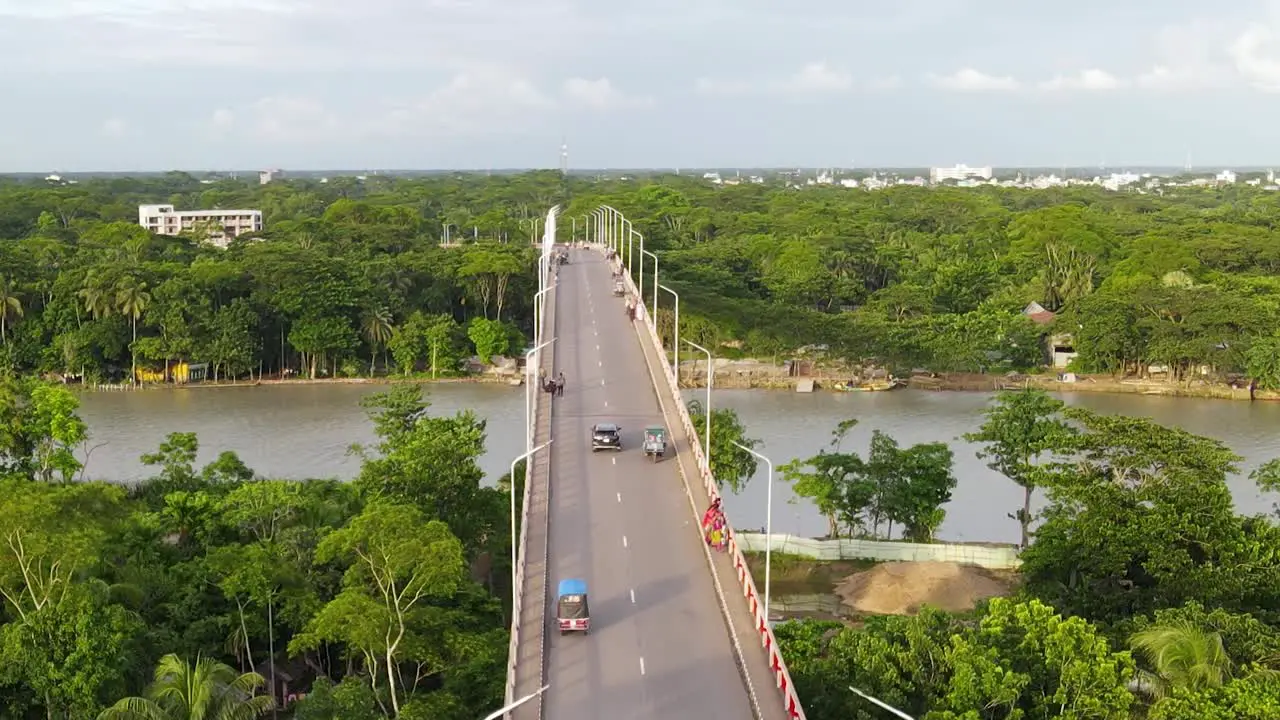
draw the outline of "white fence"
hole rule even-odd
[[[805,720],[805,715],[770,625],[764,614],[763,604],[734,531],[728,526],[729,547],[743,595],[754,618],[756,632],[759,640],[766,653],[787,713],[794,720]],[[656,388],[671,400],[678,413],[687,437],[691,439],[688,449],[693,455],[709,497],[714,501],[720,497],[717,486],[697,438],[698,434],[694,427],[670,363],[660,362],[667,386]],[[666,357],[664,347],[644,303],[636,303],[637,318],[648,331],[644,334],[657,350],[660,358]],[[630,294],[637,298],[642,297],[629,273],[623,272],[623,279]]]
[[[881,561],[930,561],[951,562],[993,569],[1014,569],[1020,566],[1017,549],[1011,546],[989,546],[940,543],[928,544],[851,539],[818,540],[793,535],[776,533],[772,536],[772,551],[827,561],[861,559]],[[760,533],[739,533],[736,538],[744,551],[763,552],[770,536]]]

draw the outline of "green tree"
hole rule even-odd
[[[509,334],[505,325],[499,321],[477,318],[472,320],[467,329],[467,334],[474,346],[476,353],[484,363],[491,362],[493,357],[507,354],[509,350]]]
[[[462,545],[443,522],[430,520],[412,505],[375,501],[345,527],[327,536],[316,551],[317,563],[339,560],[349,563],[342,592],[327,604],[290,643],[290,652],[295,654],[324,642],[341,643],[361,655],[374,694],[385,692],[389,699],[391,716],[399,716],[407,685],[402,670],[403,663],[430,663],[430,644],[423,636],[429,617],[425,605],[452,597],[466,581],[466,567]]]
[[[7,330],[17,320],[23,317],[24,307],[20,295],[10,279],[6,277],[0,276],[0,343],[7,345],[8,341]]]
[[[754,449],[761,444],[760,440],[747,437],[745,427],[734,410],[726,408],[713,409],[711,416],[711,456],[709,460],[710,469],[719,487],[727,487],[736,493],[740,492],[757,471],[756,457],[739,445]],[[698,431],[705,432],[706,414],[701,404],[695,400],[688,403],[688,410],[694,426]]]
[[[1065,404],[1040,390],[1027,389],[1018,391],[1005,391],[998,394],[994,405],[987,410],[984,423],[978,432],[964,435],[967,441],[985,444],[978,454],[979,458],[987,460],[990,468],[1002,474],[1024,489],[1024,500],[1022,508],[1009,516],[1020,523],[1022,548],[1030,543],[1030,526],[1032,519],[1032,502],[1037,483],[1037,459],[1042,455],[1063,447],[1073,429],[1058,416]]]
[[[211,658],[198,656],[192,665],[173,653],[162,657],[156,667],[154,681],[143,697],[126,697],[98,715],[99,720],[248,720],[268,714],[274,707],[274,698],[254,694],[264,683],[264,679],[256,673],[237,674],[234,669]]]
[[[147,289],[147,283],[125,275],[117,284],[115,290],[115,303],[121,314],[129,319],[131,332],[131,349],[138,340],[137,331],[138,322],[151,302],[151,296]],[[131,382],[136,381],[137,371],[136,354],[131,350]]]
[[[370,376],[374,373],[377,352],[382,349],[384,354],[388,343],[393,336],[394,328],[393,320],[390,310],[386,308],[377,308],[366,311],[361,318],[361,331],[370,348]]]

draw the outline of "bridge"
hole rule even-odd
[[[805,718],[741,552],[732,539],[727,553],[710,549],[702,539],[701,514],[718,495],[649,313],[640,302],[634,323],[625,316],[625,299],[614,296],[608,249],[617,249],[628,298],[641,297],[625,263],[634,261],[629,224],[612,208],[597,210],[588,247],[569,249],[569,264],[557,267],[553,261],[557,208],[548,213],[539,268],[538,335],[527,366],[526,383],[532,382],[529,404],[528,460],[513,581],[515,590],[506,704],[534,695],[505,715],[516,720],[616,720],[686,717],[780,720]],[[556,585],[564,578],[584,578],[590,588],[591,633],[561,635],[555,625]],[[598,422],[613,422],[622,427],[623,452],[591,452],[590,429]],[[668,453],[655,464],[640,448],[644,426],[658,424],[668,428]],[[538,391],[536,369],[567,378],[562,397]]]

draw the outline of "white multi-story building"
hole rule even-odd
[[[208,231],[208,240],[216,246],[225,248],[233,238],[247,233],[260,232],[263,228],[262,211],[245,209],[177,211],[169,204],[139,205],[139,225],[156,234],[167,235],[178,235],[187,231],[202,229]]]
[[[990,180],[993,176],[993,168],[989,166],[983,167],[970,167],[962,164],[949,168],[930,168],[930,182],[937,183],[947,180],[963,180],[973,178],[979,178],[983,180]]]

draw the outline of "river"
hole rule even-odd
[[[196,431],[201,443],[199,462],[207,462],[224,450],[233,450],[262,476],[285,478],[351,478],[359,471],[359,459],[346,454],[351,443],[368,443],[375,438],[358,400],[386,386],[350,384],[303,384],[259,387],[177,389],[82,393],[82,413],[91,431],[86,477],[129,483],[150,475],[138,456],[155,450],[168,432]],[[872,429],[884,430],[904,445],[932,441],[948,441],[955,454],[955,472],[959,481],[938,536],[943,540],[1017,542],[1017,524],[1005,516],[1021,505],[1021,490],[976,459],[973,446],[959,438],[979,426],[989,393],[929,392],[906,389],[888,393],[804,394],[785,391],[725,390],[713,392],[716,406],[736,409],[751,435],[764,441],[759,449],[777,465],[814,454],[829,443],[831,429],[842,419],[860,420],[843,445],[865,453]],[[1139,416],[1224,441],[1245,459],[1231,485],[1241,512],[1266,512],[1273,499],[1263,498],[1247,479],[1248,471],[1280,453],[1280,403],[1253,403],[1152,396],[1085,393],[1062,396],[1070,404],[1105,413]],[[493,480],[506,472],[512,458],[523,450],[524,389],[497,384],[447,383],[427,387],[434,413],[471,409],[488,420],[488,445],[480,465]],[[795,499],[786,483],[774,483],[773,532],[815,536],[825,532],[825,522],[808,501]],[[767,487],[764,465],[742,494],[726,498],[726,508],[735,525],[746,530],[765,526]],[[702,390],[689,390],[687,398],[703,398]]]

